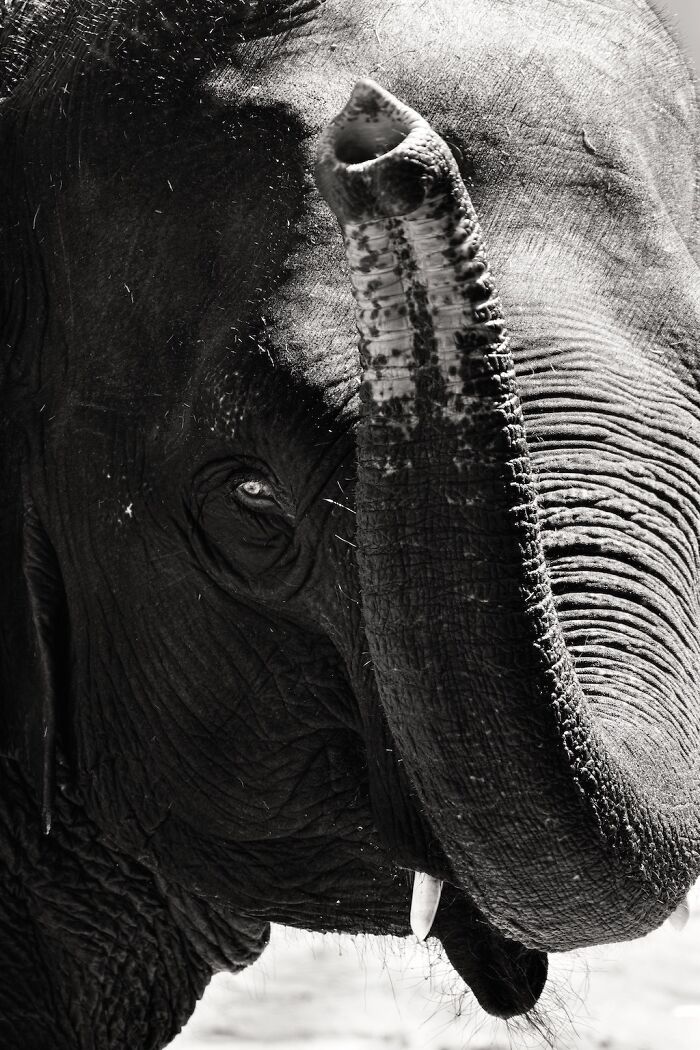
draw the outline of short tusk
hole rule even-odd
[[[442,889],[443,881],[425,873],[416,871],[414,881],[410,915],[410,923],[412,931],[420,941],[425,941],[431,930],[439,904]]]
[[[673,928],[679,932],[684,929],[689,919],[691,913],[687,896],[669,917],[668,921]]]

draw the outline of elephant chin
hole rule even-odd
[[[447,885],[442,893],[439,907],[430,933],[439,939],[450,962],[458,974],[470,988],[482,1008],[491,1015],[505,1019],[528,1012],[535,1006],[545,986],[548,972],[548,959],[546,953],[531,949],[506,937],[489,924],[470,900],[461,892]]]

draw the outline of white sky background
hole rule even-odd
[[[696,69],[700,74],[700,0],[656,0],[656,6],[661,10],[667,11],[670,15],[672,24],[675,20],[678,30],[678,36],[694,60]]]

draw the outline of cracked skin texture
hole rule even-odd
[[[32,1048],[136,1046],[156,1050],[175,1036],[216,969],[239,970],[255,960],[267,943],[269,927],[259,921],[243,919],[194,899],[182,887],[166,883],[138,860],[114,848],[86,817],[83,808],[63,793],[55,808],[55,824],[50,837],[36,836],[40,815],[14,762],[3,768],[0,821],[3,844],[3,900],[2,931],[4,978],[0,992],[0,1036],[3,1046]]]
[[[523,943],[541,949],[633,936],[662,921],[696,870],[693,836],[653,841],[648,885],[630,880],[628,844],[640,812],[587,808],[567,794],[566,816],[574,819],[558,837],[556,816],[539,807],[550,787],[565,793],[568,736],[556,762],[547,748],[520,755],[538,725],[527,706],[505,717],[517,693],[512,671],[534,666],[510,572],[528,549],[498,542],[504,535],[491,506],[466,548],[422,475],[436,454],[415,448],[416,468],[405,492],[375,490],[378,515],[371,525],[370,475],[356,477],[356,433],[368,434],[341,238],[310,177],[318,134],[345,103],[359,72],[375,76],[425,117],[452,149],[486,235],[489,264],[504,303],[554,604],[579,679],[607,743],[632,767],[646,758],[655,800],[672,811],[687,789],[662,756],[692,767],[696,730],[698,495],[695,91],[674,45],[646,3],[403,3],[294,5],[295,29],[268,38],[240,4],[16,4],[3,35],[1,552],[8,569],[0,596],[3,754],[2,867],[6,957],[26,974],[26,982],[2,981],[4,1045],[38,1050],[164,1045],[218,965],[241,966],[261,949],[269,919],[322,929],[408,933],[409,868],[421,868],[468,888],[449,890],[435,928],[488,1009],[505,1014],[529,1008],[538,984],[522,965]],[[479,663],[439,712],[441,774],[431,782],[415,753],[434,747],[406,712],[422,692],[434,693],[422,673],[442,661],[459,668],[464,577],[449,572],[431,596],[430,548],[478,566],[469,589],[499,614],[466,635]],[[404,670],[400,697],[377,674],[377,643],[363,629],[381,574],[392,596],[373,623],[398,621],[399,633],[431,620],[441,643]],[[485,749],[486,774],[464,761],[474,724],[490,729],[502,743],[500,768]],[[275,499],[251,509],[241,498],[240,483],[263,477]],[[377,576],[359,579],[358,542],[380,554]],[[677,859],[677,878],[654,883],[657,857]],[[489,693],[489,674],[504,669],[513,691]],[[451,812],[476,823],[459,837]],[[605,767],[586,767],[596,791]]]

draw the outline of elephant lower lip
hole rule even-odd
[[[446,885],[431,934],[440,940],[453,967],[469,986],[483,1009],[491,1015],[507,1018],[528,1012],[538,1001],[547,979],[548,962],[546,953],[528,948],[516,941],[509,939],[489,925],[465,895]]]

